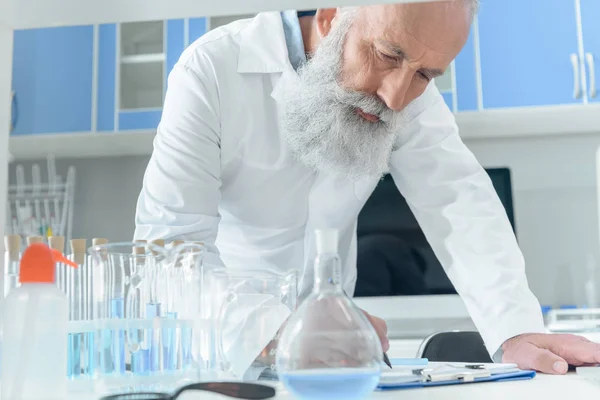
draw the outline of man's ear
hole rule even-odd
[[[338,12],[338,8],[327,8],[323,9],[318,9],[315,17],[316,23],[317,31],[320,37],[323,38],[328,35],[332,27],[333,22]]]

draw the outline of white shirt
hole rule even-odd
[[[354,183],[341,182],[324,173],[317,173],[296,161],[286,146],[278,124],[279,80],[282,74],[295,73],[289,61],[280,13],[262,13],[253,19],[238,21],[207,33],[186,50],[170,75],[163,113],[137,207],[135,239],[185,239],[205,242],[211,251],[209,262],[239,268],[276,268],[280,270],[299,269],[301,290],[309,290],[313,280],[312,264],[315,254],[312,231],[317,228],[337,228],[340,232],[340,256],[342,260],[344,289],[352,295],[356,280],[356,227],[358,214],[377,184],[377,178],[366,178]],[[491,354],[495,354],[505,340],[522,333],[544,331],[539,303],[528,287],[523,258],[502,205],[487,174],[461,140],[453,115],[432,82],[423,94],[408,106],[406,124],[399,136],[389,167],[395,182],[405,198],[447,274],[464,301]]]

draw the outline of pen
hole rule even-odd
[[[387,366],[391,369],[392,369],[392,365],[387,354],[387,353],[384,352],[383,355],[383,360]]]

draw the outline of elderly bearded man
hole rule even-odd
[[[352,295],[356,278],[356,217],[384,172],[390,172],[418,220],[431,245],[464,302],[494,359],[549,373],[566,373],[569,363],[577,365],[600,362],[600,346],[573,335],[545,335],[539,304],[527,285],[523,258],[502,206],[484,170],[461,141],[455,121],[432,80],[444,72],[466,42],[477,5],[477,0],[450,0],[438,2],[318,10],[314,15],[294,12],[266,13],[210,31],[189,47],[171,72],[163,114],[137,206],[136,239],[168,238],[204,241],[210,252],[208,262],[239,268],[300,269],[301,298],[311,290],[314,249],[311,231],[323,227],[339,229],[344,291]],[[369,315],[385,349],[389,347],[385,322]]]

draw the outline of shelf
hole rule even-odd
[[[104,157],[135,156],[146,156],[152,154],[155,131],[128,131],[124,132],[91,133],[87,132],[80,133],[33,135],[11,137],[9,141],[9,151],[13,157],[13,161],[39,159],[45,158],[47,154],[54,154],[56,158],[81,158]]]
[[[547,137],[559,135],[590,134],[600,134],[600,105],[589,105],[587,106],[568,106],[488,111],[457,114],[457,121],[462,137],[467,141],[527,137]],[[61,158],[102,157],[110,157],[134,155],[150,155],[153,148],[152,143],[155,135],[155,131],[128,132],[53,134],[10,137],[9,151],[15,160],[44,158],[50,152]]]
[[[148,54],[130,55],[121,57],[121,64],[134,64],[151,63],[164,62],[166,57],[164,53],[159,53],[157,54]]]
[[[264,11],[270,11],[292,9],[298,9],[302,10],[328,7],[417,2],[424,0],[368,0],[226,0],[220,1],[198,0],[102,0],[1,0],[0,5],[0,24],[4,23],[14,29],[22,29],[43,27],[62,26],[141,21],[148,21],[239,14],[246,14]]]
[[[458,113],[456,118],[460,131],[461,137],[468,140],[526,137],[534,136],[541,137],[569,134],[581,134],[600,133],[600,103],[591,105],[573,105],[538,107],[531,107]]]
[[[120,97],[120,109],[133,111],[141,109],[154,108],[162,108],[164,95],[164,63],[160,62],[146,62],[148,63],[122,64],[120,70],[120,80],[121,84]]]

